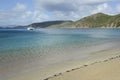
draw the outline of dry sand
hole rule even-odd
[[[88,65],[85,65],[79,68],[74,69],[67,71],[64,73],[58,75],[54,75],[54,76],[48,79],[45,80],[120,80],[120,56],[116,56],[116,57],[109,58],[103,61],[95,62]]]

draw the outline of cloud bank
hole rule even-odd
[[[96,13],[101,12],[109,14],[118,14],[120,11],[120,5],[119,0],[68,0],[70,1],[66,0],[35,0],[34,8],[35,7],[33,11],[29,10],[29,7],[22,3],[17,3],[12,9],[8,11],[9,10],[0,10],[0,25],[6,24],[7,25],[18,25],[16,24],[22,25],[29,24],[35,22],[39,22],[53,20],[74,20],[72,21],[78,20],[83,17]]]

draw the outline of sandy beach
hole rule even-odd
[[[101,50],[97,52],[93,53],[91,53],[91,56],[93,56],[86,59],[87,60],[79,61],[75,61],[77,62],[73,61],[72,63],[72,61],[64,63],[64,61],[61,66],[61,64],[57,64],[56,66],[56,64],[45,68],[45,69],[43,68],[42,70],[39,68],[34,69],[28,72],[20,73],[22,74],[15,76],[17,77],[12,77],[7,80],[75,80],[73,79],[78,80],[119,80],[120,78],[119,74],[120,72],[119,68],[120,66],[120,51],[119,46],[118,48],[114,48],[106,50]]]
[[[55,76],[48,79],[44,79],[47,80],[120,80],[120,69],[119,71],[120,63],[120,56],[115,56],[117,57],[112,57],[107,59],[103,61],[95,62],[88,65],[84,65],[79,68],[74,69],[66,71],[65,73],[57,75],[53,75]]]

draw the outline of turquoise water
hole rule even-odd
[[[83,48],[89,47],[112,42],[114,44],[115,41],[120,42],[120,29],[42,29],[30,31],[26,30],[15,30],[13,29],[9,30],[5,29],[1,29],[0,32],[0,69],[2,69],[2,67],[9,69],[15,65],[22,66],[26,64],[30,65],[31,64],[34,62],[39,62],[39,65],[43,66],[48,65],[55,63],[59,63],[60,62],[69,60],[74,59],[83,58],[84,55],[86,55],[82,53]],[[79,52],[74,52],[77,51]]]
[[[33,59],[36,57],[41,57],[38,59],[42,59],[42,57],[47,57],[47,55],[55,55],[64,53],[67,49],[68,50],[79,48],[87,47],[89,46],[101,44],[107,42],[118,40],[120,39],[120,29],[43,29],[31,31],[23,30],[10,30],[4,29],[6,30],[0,30],[0,65],[1,63],[3,64],[6,62],[11,62],[17,60],[17,56],[19,61],[25,59],[25,57],[28,58]]]

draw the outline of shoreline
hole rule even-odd
[[[71,73],[71,72],[83,69],[86,67],[90,67],[88,66],[93,65],[95,64],[103,61],[107,61],[109,58],[113,59],[111,58],[120,56],[120,50],[119,45],[120,44],[116,45],[116,47],[114,46],[113,48],[111,47],[104,49],[100,48],[104,46],[99,47],[95,47],[99,50],[89,52],[90,56],[86,57],[85,59],[79,60],[75,60],[75,61],[73,60],[65,62],[63,62],[59,64],[54,64],[51,66],[46,67],[46,68],[41,70],[41,69],[40,68],[27,72],[23,73],[19,75],[17,75],[13,77],[8,77],[8,79],[6,80],[52,80],[52,79],[60,76],[66,74],[66,72],[69,73],[67,72]],[[40,70],[41,71],[43,72],[41,74]]]
[[[102,63],[108,62],[113,60],[118,59],[120,58],[120,55],[116,55],[118,56],[114,56],[104,60],[100,61],[93,62],[89,64],[85,64],[79,67],[68,70],[62,73],[59,73],[44,79],[42,80],[62,80],[58,78],[59,79],[54,79],[61,76],[64,76],[64,74],[71,73],[75,71],[83,69],[92,65],[92,66]],[[66,79],[61,79],[64,80]],[[73,73],[73,75],[74,75],[74,74]]]
[[[0,52],[2,56],[0,58],[1,58],[0,73],[0,80],[47,80],[60,77],[66,75],[70,74],[71,76],[69,77],[75,78],[76,75],[73,74],[74,71],[78,71],[79,75],[82,75],[80,70],[85,70],[86,74],[89,70],[99,67],[90,68],[88,67],[94,66],[100,63],[101,68],[103,62],[108,62],[114,59],[114,57],[119,57],[120,55],[120,39],[119,30],[99,30],[90,29],[88,30],[79,30],[75,29],[66,31],[65,29],[46,30],[42,30],[41,29],[39,34],[35,32],[35,34],[31,35],[31,33],[31,31],[29,34],[24,31],[22,29],[20,32],[20,37],[14,33],[16,33],[16,30],[10,31],[11,32],[10,36],[6,36],[7,30],[5,30],[5,38],[3,35],[2,44],[1,50],[2,49]],[[25,35],[24,37],[21,33],[22,30],[23,31]],[[11,38],[11,34],[14,34],[16,36],[12,37]],[[7,41],[9,45],[4,45]],[[100,79],[91,79],[94,80],[102,80]],[[80,78],[74,79],[76,80],[78,79],[83,80]],[[16,42],[21,41],[20,44]],[[88,71],[84,69],[89,68]],[[97,71],[93,72],[95,71],[91,72],[91,73],[95,73]],[[61,79],[64,80],[68,80],[66,79]],[[84,75],[87,76],[85,73]],[[45,33],[45,35],[42,34]],[[30,35],[30,36],[26,37],[29,35]],[[15,41],[12,40],[14,39]],[[10,46],[13,45],[12,47]],[[110,58],[111,60],[108,59]],[[70,80],[72,79],[67,79]],[[89,79],[84,79],[87,80]],[[112,79],[115,80],[117,79]]]

